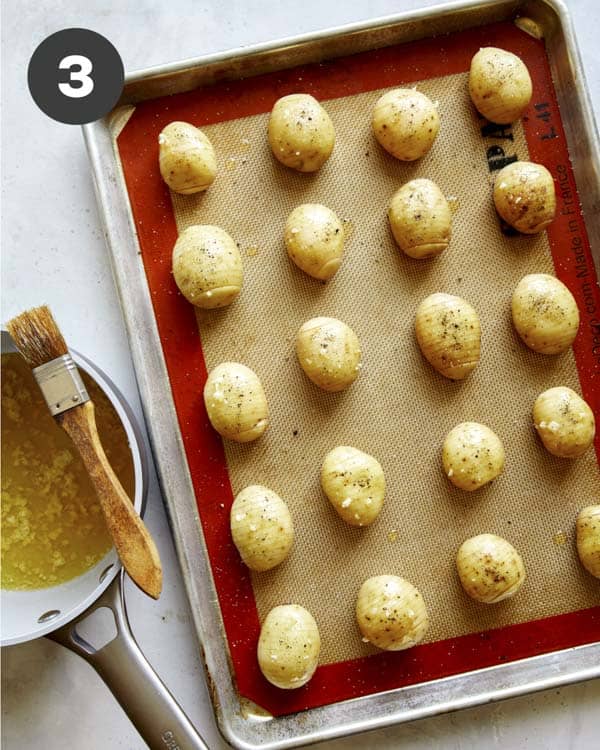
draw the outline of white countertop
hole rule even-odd
[[[88,0],[83,4],[56,0],[2,0],[3,207],[2,226],[2,321],[32,305],[50,304],[70,345],[94,359],[115,381],[140,415],[139,401],[119,307],[100,226],[89,168],[79,128],[58,124],[45,117],[32,102],[26,86],[27,63],[36,45],[53,31],[74,26],[88,27],[108,37],[120,52],[129,70],[378,16],[433,3],[422,0],[305,0],[228,0],[172,0],[160,3],[149,0]],[[7,750],[137,748],[146,747],[94,670],[77,657],[50,641],[44,639],[2,650],[2,746]],[[358,748],[476,748],[587,749],[597,745],[600,734],[600,680],[425,720],[323,745],[323,750]],[[153,476],[146,520],[158,544],[165,571],[164,592],[159,602],[153,602],[128,585],[127,598],[132,628],[145,654],[213,749],[224,747],[214,723],[190,615],[157,484]],[[600,17],[596,0],[569,0],[595,109],[600,105]]]

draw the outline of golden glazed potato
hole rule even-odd
[[[504,467],[505,455],[502,443],[496,434],[484,425],[472,422],[466,422],[458,425],[449,432],[444,442],[442,452],[442,461],[445,474],[454,485],[463,490],[474,491],[494,480],[502,471]]]
[[[292,94],[281,98],[276,102],[272,110],[268,126],[268,140],[274,155],[282,164],[301,172],[313,172],[319,169],[327,160],[331,154],[335,143],[335,131],[329,115],[315,98],[307,94]]]
[[[471,598],[484,603],[495,603],[511,597],[521,588],[525,579],[525,570],[521,556],[507,540],[492,534],[481,534],[465,541],[458,550],[456,561],[458,573],[463,589]]]
[[[576,530],[577,551],[581,562],[585,569],[595,577],[600,579],[600,505],[593,505],[585,508],[580,512],[577,519]]]
[[[243,278],[242,259],[237,245],[227,232],[217,226],[207,225],[192,225],[180,234],[173,249],[172,264],[174,279],[179,289],[189,302],[198,307],[206,309],[220,308],[228,305],[240,294]]]
[[[388,215],[394,239],[400,248],[409,256],[415,258],[427,258],[439,255],[446,249],[450,241],[452,216],[449,205],[438,186],[433,181],[426,179],[414,179],[402,186],[391,199]]]
[[[481,330],[478,314],[470,304],[460,297],[441,293],[435,293],[424,299],[416,310],[415,329],[417,341],[423,355],[432,366],[442,375],[453,380],[464,379],[478,364],[480,353]]]
[[[244,563],[253,571],[266,571],[276,566],[288,556],[294,540],[294,533],[291,515],[285,502],[273,491],[263,486],[253,485],[245,488],[236,497],[230,511],[230,525],[233,541]]]
[[[522,278],[515,289],[512,299],[512,317],[515,328],[523,341],[530,349],[542,354],[558,354],[567,350],[574,341],[579,327],[580,317],[576,301],[567,287],[553,276],[545,274],[531,274]]]
[[[268,426],[268,406],[262,385],[257,375],[249,368],[240,363],[226,362],[214,368],[209,374],[204,389],[204,400],[209,419],[213,427],[222,437],[242,443],[249,442],[261,436]]]
[[[365,526],[370,524],[377,518],[383,504],[385,489],[385,480],[383,470],[379,462],[372,456],[352,447],[339,445],[326,455],[321,470],[321,485],[324,492],[340,517],[349,524],[355,526]]]
[[[402,161],[411,161],[421,158],[429,151],[439,131],[440,123],[437,107],[429,98],[415,89],[404,89],[400,88],[389,91],[379,98],[373,110],[372,125],[376,139],[387,152]]]
[[[510,124],[520,118],[529,104],[532,94],[532,83],[527,67],[518,56],[505,50],[493,47],[483,47],[472,57],[469,79],[469,89],[472,101],[477,109],[486,119],[498,124]]]
[[[171,123],[164,128],[159,135],[159,166],[162,177],[172,191],[182,194],[191,194],[206,190],[215,180],[217,168],[215,152],[209,139],[201,130],[186,122],[177,121]]]
[[[554,183],[550,173],[544,166],[531,162],[519,161],[508,165],[498,172],[494,182],[493,197],[496,209],[501,218],[508,224],[520,232],[526,234],[534,234],[543,231],[553,221],[556,210],[556,199]]]
[[[337,319],[319,316],[304,323],[298,332],[296,342],[297,357],[304,372],[313,383],[324,390],[331,392],[341,391],[351,385],[359,374],[361,363],[361,352],[358,338],[349,326]]]
[[[429,623],[427,611],[421,594],[413,585],[404,579],[393,575],[381,575],[367,579],[360,588],[356,605],[356,614],[358,625],[363,637],[363,641],[368,642],[381,649],[392,651],[404,650],[418,644],[425,636]]]
[[[293,689],[301,687],[309,681],[317,668],[320,649],[320,637],[318,627],[312,615],[300,605],[283,605],[273,608],[267,615],[261,629],[257,652],[259,666],[264,677],[275,686],[284,689]]]
[[[595,434],[595,421],[593,412],[587,403],[574,391],[567,387],[555,387],[547,390],[538,396],[533,406],[533,419],[535,428],[546,449],[552,454],[559,457],[574,458],[581,456],[593,442]]]
[[[312,277],[322,280],[328,280],[334,275],[340,266],[344,249],[344,231],[342,223],[333,211],[321,204],[302,204],[293,210],[287,220],[284,232],[284,239],[288,255],[299,268]]]

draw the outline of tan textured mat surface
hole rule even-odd
[[[546,236],[509,238],[502,236],[492,202],[485,144],[467,94],[466,73],[422,82],[417,88],[439,102],[443,128],[431,152],[417,163],[403,164],[383,153],[370,133],[370,111],[381,92],[371,92],[324,103],[336,127],[337,143],[330,161],[316,175],[300,175],[273,160],[266,141],[267,114],[221,123],[204,128],[218,150],[221,170],[214,186],[203,196],[173,196],[179,231],[196,222],[222,225],[241,245],[245,272],[243,294],[229,309],[197,315],[207,367],[233,359],[254,368],[263,381],[271,409],[271,425],[264,437],[252,445],[225,444],[234,494],[250,483],[263,483],[278,492],[291,507],[297,538],[290,558],[276,570],[252,578],[261,620],[272,606],[290,601],[306,606],[316,618],[322,635],[322,663],[358,657],[375,649],[361,642],[354,620],[354,603],[360,583],[371,574],[390,573],[405,576],[421,590],[430,612],[428,642],[599,605],[599,583],[583,572],[577,561],[572,532],[577,511],[600,497],[597,463],[592,448],[577,462],[556,460],[543,450],[531,426],[530,408],[539,392],[556,384],[580,389],[573,356],[545,357],[526,350],[512,330],[509,313],[512,290],[524,273],[554,271]],[[463,296],[478,309],[483,330],[481,363],[467,381],[454,383],[438,375],[421,356],[413,336],[414,311],[422,298],[437,290]],[[416,261],[405,257],[393,244],[386,217],[388,199],[399,186],[416,175],[434,179],[446,195],[457,197],[451,246],[438,260]],[[324,454],[338,444],[351,444],[376,456],[384,467],[388,487],[383,512],[372,527],[350,528],[338,518],[319,488],[319,471]],[[344,394],[326,394],[307,381],[295,358],[294,337],[302,322],[318,314],[341,318],[355,330],[363,347],[363,369],[357,382]],[[522,554],[529,579],[517,597],[492,607],[474,603],[463,594],[455,574],[454,555],[465,537],[490,531],[508,538]],[[307,277],[287,259],[282,238],[286,216],[301,202],[323,202],[348,221],[349,240],[341,270],[327,286]],[[505,473],[490,486],[473,494],[459,491],[449,483],[441,471],[440,447],[448,430],[465,419],[489,425],[503,440],[507,455]],[[521,125],[515,128],[514,150],[521,159],[528,157]]]

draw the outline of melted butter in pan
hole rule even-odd
[[[5,589],[34,589],[54,586],[79,576],[99,561],[108,551],[112,545],[96,495],[77,451],[66,434],[56,423],[50,414],[28,365],[18,354],[2,354],[1,425],[2,448],[1,509],[1,586]],[[110,462],[129,496],[133,496],[134,484],[133,463],[125,431],[113,406],[97,384],[86,373],[80,372],[96,408],[96,416],[100,438]]]

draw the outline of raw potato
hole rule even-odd
[[[504,221],[518,231],[525,234],[535,234],[544,230],[553,221],[556,210],[556,199],[554,183],[550,172],[542,165],[531,162],[517,161],[503,168],[496,176],[493,191],[493,198],[497,212]]]
[[[475,422],[465,422],[458,425],[449,432],[444,442],[442,452],[442,461],[445,474],[452,483],[459,488],[468,491],[477,490],[495,479],[503,471],[505,459],[504,449],[502,443],[496,434],[486,426]]]
[[[230,511],[230,525],[233,541],[245,564],[254,571],[266,571],[278,565],[288,556],[294,540],[294,533],[291,515],[285,502],[272,490],[260,485],[253,485],[245,488],[236,497]]]
[[[227,306],[240,294],[243,278],[242,260],[238,247],[229,234],[219,227],[210,225],[193,225],[182,232],[175,243],[172,259],[174,279],[179,289],[189,302],[200,308],[211,309]]]
[[[471,62],[469,81],[469,89],[472,101],[477,109],[486,119],[498,124],[510,124],[520,118],[529,104],[532,94],[532,84],[528,69],[518,56],[505,50],[493,47],[484,47],[477,52]]]
[[[402,186],[391,199],[388,215],[394,239],[400,248],[409,256],[415,258],[427,258],[439,255],[447,248],[450,240],[452,215],[447,201],[438,186],[430,179],[414,179]]]
[[[204,389],[204,400],[209,419],[214,429],[223,437],[242,443],[253,441],[262,435],[268,426],[268,406],[262,385],[257,375],[249,368],[240,363],[226,362],[214,368],[209,374]]]
[[[429,151],[439,131],[440,123],[437,107],[429,98],[415,89],[405,89],[399,88],[386,93],[377,100],[373,111],[372,126],[376,139],[387,152],[402,161],[411,161],[421,158]]]
[[[340,266],[344,249],[344,229],[341,221],[333,211],[321,204],[302,204],[293,210],[285,224],[284,239],[288,255],[299,268],[316,279],[327,280],[333,276]]]
[[[305,373],[313,383],[324,390],[331,392],[341,391],[351,385],[358,376],[361,365],[361,353],[359,341],[352,329],[340,320],[324,317],[318,317],[305,322],[297,334],[296,349],[298,360]]]
[[[458,573],[463,589],[471,598],[484,603],[496,603],[513,596],[521,587],[525,580],[525,570],[521,556],[507,540],[493,534],[481,534],[465,541],[458,550],[456,561]]]
[[[581,562],[585,569],[595,577],[600,579],[600,505],[595,505],[584,508],[577,517],[576,530],[577,550]]]
[[[595,421],[593,412],[587,403],[574,391],[567,387],[555,387],[547,390],[538,396],[533,406],[533,419],[535,428],[546,449],[555,456],[567,458],[575,458],[581,456],[592,444],[595,434]]]
[[[377,517],[382,507],[385,493],[385,481],[383,469],[377,459],[355,448],[347,446],[337,446],[325,456],[321,471],[321,485],[324,492],[340,517],[349,524],[355,526],[365,526],[371,524]]]
[[[257,653],[260,669],[266,679],[275,686],[284,689],[293,689],[301,687],[309,681],[317,668],[320,649],[320,637],[317,624],[311,614],[300,605],[283,605],[276,607],[269,612],[262,626],[259,639]]]
[[[209,139],[201,130],[186,122],[177,121],[171,123],[164,128],[159,135],[159,164],[161,176],[172,191],[182,194],[192,194],[206,190],[215,180],[217,168],[215,152]]]
[[[268,140],[274,155],[282,164],[301,172],[313,172],[319,169],[327,160],[331,154],[335,143],[335,131],[329,115],[315,98],[307,94],[292,94],[281,98],[276,102],[272,110],[268,126]]]
[[[579,327],[580,317],[576,301],[567,287],[553,276],[545,274],[531,274],[522,278],[515,289],[512,299],[512,317],[514,325],[523,342],[534,351],[545,354],[558,354],[567,350],[574,341]]]
[[[442,375],[453,380],[462,380],[477,366],[480,355],[481,330],[478,314],[470,304],[460,297],[441,293],[435,293],[424,299],[417,309],[415,321],[416,338],[423,355],[432,366]]]
[[[424,637],[429,625],[428,614],[421,594],[413,585],[404,579],[393,575],[381,575],[367,579],[360,588],[356,605],[356,614],[358,625],[363,637],[363,641],[368,642],[381,649],[392,651],[404,650],[418,644]]]

